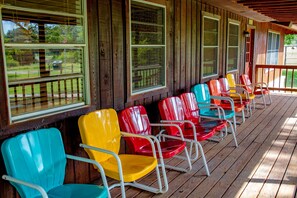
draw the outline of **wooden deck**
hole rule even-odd
[[[245,123],[239,126],[237,130],[237,138],[239,147],[235,149],[233,140],[231,135],[219,143],[209,142],[203,142],[203,147],[208,163],[209,168],[211,175],[207,177],[200,157],[193,165],[193,169],[187,173],[181,173],[174,171],[168,171],[167,175],[169,182],[169,189],[167,193],[157,195],[132,188],[126,189],[127,197],[156,197],[161,198],[174,197],[227,197],[296,197],[297,173],[297,150],[296,146],[297,138],[297,95],[272,95],[273,103],[265,109],[258,109],[253,112],[253,116],[247,119]],[[141,181],[156,187],[155,179],[155,175],[151,174]],[[111,191],[112,197],[116,197],[120,195],[119,189],[114,189]],[[166,162],[173,164],[187,165],[175,159]]]

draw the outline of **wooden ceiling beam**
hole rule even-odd
[[[258,0],[256,1],[252,0],[254,1],[248,0],[238,0],[237,3],[242,4],[264,4],[279,3],[286,3],[297,2],[294,0]]]
[[[297,0],[296,3],[291,5],[281,5],[283,4],[275,5],[263,5],[251,6],[247,6],[248,8],[255,9],[284,9],[297,8]]]

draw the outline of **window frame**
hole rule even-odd
[[[89,49],[88,42],[89,44],[88,31],[88,19],[87,4],[87,0],[82,0],[81,4],[83,13],[81,14],[62,13],[54,11],[46,10],[40,10],[2,4],[0,10],[0,31],[1,41],[0,41],[2,45],[1,50],[2,62],[4,66],[1,70],[1,74],[3,74],[5,83],[3,84],[4,88],[5,100],[6,103],[5,108],[7,109],[0,111],[5,113],[5,122],[0,123],[0,125],[7,127],[15,125],[20,126],[18,125],[24,126],[20,123],[28,122],[27,121],[40,123],[40,121],[45,124],[45,118],[56,117],[51,120],[57,120],[57,118],[65,117],[67,115],[76,115],[76,112],[82,111],[84,112],[89,109],[92,102],[90,86],[91,88],[90,76]],[[7,66],[6,62],[5,53],[6,46],[15,46],[20,47],[24,46],[28,49],[38,49],[35,47],[43,47],[43,49],[50,49],[51,46],[57,46],[62,49],[66,45],[70,49],[69,47],[78,46],[82,46],[83,48],[82,58],[84,66],[82,76],[83,74],[84,85],[83,89],[85,90],[83,93],[84,101],[77,103],[55,107],[48,109],[39,110],[24,114],[20,115],[12,116],[11,113],[11,109],[9,97],[9,86],[8,81]],[[5,44],[4,41],[3,29],[2,18],[2,9],[17,10],[34,13],[47,14],[62,16],[73,16],[79,18],[81,18],[83,23],[84,39],[85,40],[83,44],[46,44],[47,46],[45,48],[43,43],[31,44]],[[53,77],[48,77],[55,79],[54,75]]]
[[[167,31],[167,17],[166,19],[167,12],[166,7],[165,5],[152,2],[148,1],[138,0],[129,0],[129,11],[128,18],[129,22],[128,23],[128,27],[129,27],[127,32],[129,36],[128,46],[128,50],[129,54],[127,56],[129,60],[127,62],[128,71],[127,78],[128,96],[128,100],[134,98],[138,96],[149,95],[151,95],[150,92],[154,91],[161,91],[168,88],[167,87],[168,83],[167,82],[167,37],[166,33]],[[133,47],[131,46],[135,46],[135,47],[139,46],[164,47],[164,58],[163,56],[164,63],[163,67],[164,73],[164,84],[163,86],[161,85],[149,88],[145,88],[141,90],[134,92],[133,91],[133,83],[132,67],[133,69],[132,62],[132,51]],[[149,5],[155,6],[163,9],[163,15],[164,21],[163,30],[164,36],[163,41],[164,39],[164,44],[160,45],[133,45],[132,42],[132,22],[131,18],[132,10],[131,6],[132,2],[136,2]]]
[[[272,30],[268,30],[267,35],[267,42],[266,57],[265,64],[270,65],[272,64],[270,63],[268,63],[268,57],[270,62],[271,61],[270,59],[270,55],[271,51],[269,54],[269,35],[270,33],[276,35],[278,35],[278,39],[277,43],[278,41],[277,54],[277,63],[275,64],[278,64],[279,58],[280,41],[281,34],[279,33],[281,32],[274,31]],[[273,51],[272,51],[273,53],[275,52]],[[274,42],[276,41],[271,41]],[[274,48],[273,50],[275,50]]]
[[[201,40],[201,79],[205,79],[218,76],[219,74],[219,62],[220,54],[219,56],[220,42],[220,35],[221,37],[220,30],[221,20],[221,16],[217,15],[202,11],[202,23]],[[208,46],[210,49],[210,47],[214,47],[217,48],[217,52],[216,59],[217,60],[216,67],[216,74],[212,74],[210,75],[204,76],[203,71],[204,73],[204,47],[205,49],[204,42],[204,19],[207,18],[212,20],[216,20],[218,23],[217,42],[217,46]]]
[[[238,68],[240,61],[240,31],[241,33],[240,25],[240,21],[235,20],[231,19],[228,19],[227,37],[227,42],[226,59],[226,73],[235,72],[236,72],[239,70],[239,66]],[[229,44],[230,28],[230,24],[238,26],[238,36],[237,41],[238,39],[237,52],[237,64],[236,69],[229,70],[228,68],[229,54],[229,48],[230,48]],[[235,48],[235,46],[231,46],[234,48]]]

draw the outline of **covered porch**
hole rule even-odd
[[[127,197],[214,197],[292,197],[296,196],[297,170],[297,150],[296,146],[297,138],[297,95],[285,94],[272,94],[273,103],[265,109],[258,108],[253,111],[252,117],[248,118],[245,123],[238,126],[237,132],[238,148],[234,148],[234,141],[230,135],[220,143],[203,141],[203,147],[208,163],[211,175],[207,177],[200,157],[193,165],[193,169],[187,173],[181,173],[174,171],[168,171],[167,175],[170,187],[168,193],[157,195],[131,188],[126,191]],[[143,182],[150,185],[156,185],[155,180],[155,175],[152,174],[143,179]],[[112,197],[121,197],[120,189],[116,188],[111,191]],[[171,165],[181,164],[179,160],[175,159],[170,161]],[[183,166],[187,167],[185,161]]]

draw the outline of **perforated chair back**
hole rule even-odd
[[[247,74],[243,74],[241,75],[240,76],[240,80],[243,85],[245,85],[244,89],[245,88],[249,93],[252,93],[253,92],[252,88],[252,84],[250,80],[248,75]]]
[[[185,119],[184,112],[180,98],[176,97],[169,97],[162,100],[158,103],[158,107],[160,112],[161,118],[164,120],[183,120]],[[179,132],[177,128],[178,127],[174,127],[170,126],[172,127],[167,127],[167,132],[171,134],[169,135],[173,135],[176,136]],[[184,127],[184,123],[174,123],[177,124],[182,128],[183,131]]]
[[[184,93],[179,96],[182,102],[183,107],[185,116],[186,121],[187,120],[189,120],[192,121],[196,126],[199,122],[200,118],[199,109],[196,99],[195,95],[193,93],[189,92],[190,93]]]
[[[235,87],[236,89],[236,83],[235,78],[233,74],[227,74],[226,76],[229,86],[229,87],[234,88],[234,90],[230,90],[231,93],[235,93],[236,92]]]
[[[7,172],[8,175],[24,181],[36,184],[44,188],[46,192],[55,187],[62,185],[65,177],[66,157],[62,140],[59,130],[55,128],[51,128],[47,129],[42,129],[29,132],[11,138],[4,141],[1,147],[2,154]],[[21,197],[37,197],[41,195],[38,191],[13,182],[11,184],[16,188]]]
[[[124,109],[118,115],[119,122],[121,129],[131,133],[142,135],[151,135],[151,129],[150,122],[145,109],[143,106],[135,106]],[[135,153],[140,150],[143,146],[148,145],[149,145],[149,143],[146,139],[131,137],[125,139],[128,145],[129,143],[129,148]]]
[[[111,151],[117,154],[119,153],[120,145],[120,141],[121,137],[119,124],[117,114],[114,109],[103,109],[101,110],[94,111],[80,117],[78,123],[80,131],[82,142],[87,145],[97,147]],[[91,159],[101,162],[105,161],[112,157],[111,155],[100,152],[94,151],[95,150],[85,149]]]
[[[220,86],[220,84],[218,80],[210,80],[209,83],[210,94],[213,96],[222,96],[222,92]],[[221,100],[216,99],[212,99],[213,103],[217,105],[221,105]]]
[[[222,92],[224,96],[229,96],[230,92],[230,89],[229,84],[227,78],[219,78],[220,87]]]
[[[191,88],[191,92],[193,92],[196,98],[198,106],[200,109],[200,114],[204,114],[202,113],[207,112],[211,109],[205,107],[208,106],[211,104],[210,92],[208,86],[205,84],[196,84]]]

